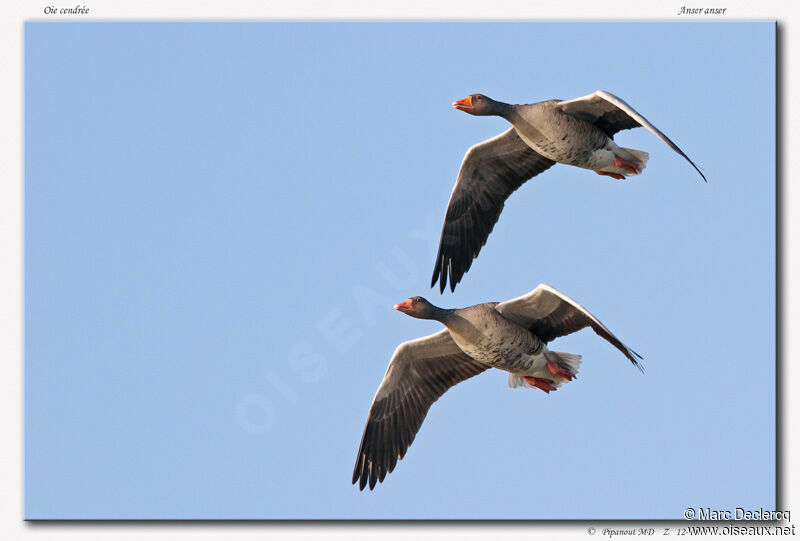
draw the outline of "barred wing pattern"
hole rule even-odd
[[[448,330],[444,329],[436,334],[403,343],[396,349],[371,406],[356,461],[352,482],[357,483],[362,491],[368,482],[370,491],[391,472],[410,446],[432,404],[451,387],[486,370],[488,366],[474,360],[460,350],[452,339]]]
[[[448,204],[431,284],[431,288],[440,281],[440,292],[444,291],[449,278],[451,292],[471,266],[473,259],[477,257],[502,212],[505,200],[526,181],[551,167],[555,162],[544,157],[526,145],[512,127],[498,136],[471,147],[466,154],[462,164]]]
[[[495,308],[502,316],[528,329],[542,341],[549,342],[558,337],[567,335],[590,326],[595,332],[619,350],[641,371],[642,367],[637,359],[643,359],[640,355],[626,346],[592,314],[571,298],[546,284],[540,284],[536,289],[525,295],[498,304]]]
[[[598,90],[592,94],[571,100],[561,101],[558,106],[566,113],[574,117],[593,124],[602,130],[610,137],[619,131],[637,127],[644,127],[654,134],[665,143],[674,151],[686,159],[697,171],[707,183],[706,178],[695,163],[668,137],[622,99],[606,91]]]

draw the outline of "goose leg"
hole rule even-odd
[[[603,175],[612,177],[619,180],[623,180],[626,178],[622,175],[617,173],[615,173],[596,170],[594,171],[599,175]]]
[[[545,354],[546,364],[547,367],[554,375],[562,377],[568,381],[572,381],[576,376],[572,372],[561,366],[551,359]]]
[[[555,391],[556,387],[552,385],[552,381],[544,378],[540,378],[527,376],[520,376],[531,385],[549,394],[550,391]]]
[[[639,173],[639,167],[635,164],[631,162],[624,160],[615,154],[614,164],[618,167],[621,167],[629,171],[634,175]]]

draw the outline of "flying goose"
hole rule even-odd
[[[459,309],[442,309],[417,296],[395,305],[395,309],[416,318],[437,320],[447,327],[432,335],[402,343],[395,351],[371,405],[357,456],[352,482],[358,482],[361,490],[368,484],[371,490],[391,472],[413,441],[431,405],[451,387],[490,368],[505,370],[509,373],[509,387],[537,388],[547,393],[557,389],[560,385],[575,378],[580,364],[581,355],[551,351],[546,344],[556,338],[589,327],[619,350],[639,369],[641,356],[623,344],[601,322],[575,301],[548,285],[542,284],[528,294],[502,303],[490,302]]]
[[[619,146],[612,140],[617,131],[638,127],[646,127],[692,165],[705,181],[703,173],[677,145],[623,100],[605,91],[599,90],[592,94],[571,100],[550,100],[532,104],[514,105],[496,101],[482,94],[473,94],[452,104],[455,108],[477,116],[502,116],[513,126],[497,136],[471,147],[463,159],[447,208],[431,283],[432,288],[439,280],[442,293],[449,279],[451,292],[478,255],[497,221],[507,198],[526,181],[558,163],[576,166],[618,179],[640,174],[648,161],[649,153]]]

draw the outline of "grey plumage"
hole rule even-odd
[[[452,290],[470,268],[473,259],[477,257],[502,212],[505,200],[527,180],[551,167],[555,162],[542,156],[523,142],[513,127],[501,134],[472,147],[465,156],[449,201],[443,226],[432,285],[441,277],[441,292],[449,279]]]
[[[619,131],[637,127],[644,127],[654,134],[673,150],[688,161],[707,183],[706,177],[694,162],[669,138],[632,107],[620,98],[606,91],[598,90],[592,94],[571,100],[559,102],[559,107],[567,114],[596,126],[602,130],[611,138]]]
[[[596,318],[578,303],[550,286],[542,284],[533,291],[520,297],[496,305],[496,311],[506,318],[527,329],[546,343],[557,337],[576,332],[584,328],[589,327],[619,350],[641,371],[644,371],[638,360],[642,358],[639,354],[627,347]]]
[[[490,302],[459,309],[447,310],[436,307],[420,297],[412,298],[394,307],[414,317],[440,321],[446,328],[432,335],[402,343],[395,351],[371,405],[356,459],[352,480],[362,490],[368,485],[371,490],[392,471],[408,450],[432,404],[451,387],[490,368],[497,368],[522,377],[535,375],[544,371],[555,389],[565,379],[536,365],[550,354],[557,359],[561,356],[580,357],[547,350],[545,344],[551,340],[589,326],[620,350],[638,367],[637,354],[625,346],[592,315],[576,302],[549,286],[542,284],[533,291],[522,297],[501,303]]]
[[[500,216],[506,199],[525,182],[558,163],[595,170],[618,178],[641,172],[647,160],[647,153],[617,146],[613,140],[615,134],[622,130],[638,127],[645,127],[688,161],[706,181],[704,174],[676,144],[624,101],[604,90],[572,100],[549,100],[533,104],[509,105],[478,94],[455,103],[457,107],[475,115],[493,115],[503,117],[513,125],[510,129],[495,137],[471,147],[463,160],[448,204],[431,282],[431,288],[438,282],[442,293],[449,282],[452,291],[472,265]],[[634,170],[621,169],[612,162],[617,152]]]
[[[484,371],[490,367],[475,361],[457,347],[446,329],[433,335],[403,343],[396,349],[371,406],[358,453],[352,481],[362,489],[369,483],[370,490],[389,473],[393,470],[398,460],[402,459],[415,437],[430,407],[447,389],[460,382]]]

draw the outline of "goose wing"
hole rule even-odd
[[[544,157],[524,143],[513,127],[503,133],[470,148],[463,159],[447,208],[431,283],[431,287],[440,281],[440,292],[444,291],[449,278],[451,292],[469,269],[473,259],[477,257],[502,212],[505,200],[526,181],[551,167],[555,162]]]
[[[495,308],[501,315],[528,329],[542,341],[549,342],[556,338],[576,332],[586,327],[590,327],[600,336],[609,342],[626,356],[638,369],[643,370],[638,360],[643,358],[640,355],[626,346],[604,325],[586,309],[569,297],[547,284],[540,284],[537,288],[527,294],[514,299],[497,304]]]
[[[402,459],[415,437],[431,405],[451,387],[486,370],[488,366],[474,360],[458,348],[446,328],[436,334],[403,343],[396,349],[371,405],[357,456],[352,482],[358,482],[361,490],[369,483],[370,490],[393,470],[398,460]]]
[[[621,130],[639,127],[645,127],[665,143],[674,151],[686,159],[697,171],[706,182],[706,178],[695,163],[668,137],[622,99],[606,91],[598,90],[592,94],[574,99],[559,102],[559,106],[565,113],[595,125],[606,133],[610,137]]]

